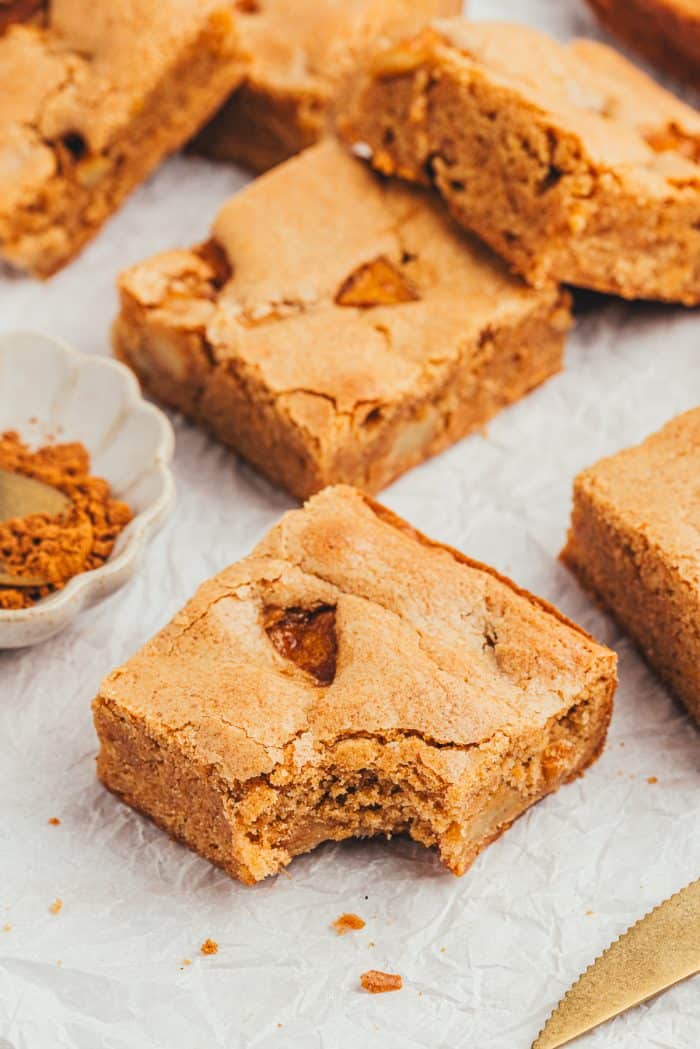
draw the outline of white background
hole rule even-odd
[[[565,535],[573,474],[596,458],[644,437],[674,414],[700,402],[700,318],[687,310],[587,300],[568,346],[565,372],[494,421],[486,437],[473,437],[405,477],[383,494],[384,501],[423,531],[497,567],[556,604],[619,653],[621,681],[607,751],[583,779],[534,807],[458,881],[428,851],[402,840],[322,847],[255,889],[236,884],[111,797],[96,783],[90,703],[104,674],[130,655],[184,603],[200,581],[246,553],[292,502],[190,426],[178,420],[175,470],[180,493],[176,515],[154,543],[140,577],[53,641],[32,650],[0,654],[0,1032],[15,1049],[260,1049],[292,1046],[307,1049],[527,1049],[553,1006],[580,971],[631,922],[700,873],[700,736],[606,616],[596,609],[556,559]],[[89,353],[108,353],[108,327],[116,312],[115,277],[121,268],[165,247],[187,245],[204,237],[217,205],[246,181],[235,170],[177,157],[143,187],[74,265],[47,284],[0,275],[0,329],[34,328],[63,337]],[[581,1049],[695,1049],[700,1043],[700,983],[696,978],[581,1040]],[[527,20],[564,36],[597,30],[578,0],[496,0],[472,4],[473,14]],[[404,991],[374,998],[358,990],[358,974],[372,967],[403,973]],[[357,911],[368,923],[363,931],[338,938],[328,924],[344,910]],[[219,941],[219,954],[204,958],[197,950],[207,936]],[[64,901],[60,915],[48,913],[56,896]]]

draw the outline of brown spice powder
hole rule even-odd
[[[79,442],[49,445],[32,452],[15,431],[8,431],[0,435],[0,468],[29,476],[55,487],[66,494],[74,504],[68,513],[57,516],[37,514],[0,523],[0,561],[8,572],[19,575],[36,575],[48,580],[47,585],[33,588],[0,587],[0,609],[19,609],[27,607],[63,586],[78,573],[101,567],[110,556],[117,538],[132,518],[132,512],[125,503],[113,498],[107,481],[90,475],[89,453]]]

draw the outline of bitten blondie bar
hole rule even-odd
[[[591,7],[595,10],[604,26],[652,62],[695,85],[700,86],[700,0],[587,0]]]
[[[45,278],[67,263],[165,155],[181,146],[208,118],[243,77],[245,69],[229,0],[52,0],[37,17],[36,5],[15,5],[15,18],[35,16],[32,22],[15,21],[0,37],[0,258]]]
[[[654,668],[700,723],[700,407],[677,417],[641,444],[602,460],[576,477],[571,526],[562,558],[582,582],[605,605],[634,640]]]
[[[341,83],[357,61],[382,39],[388,43],[400,35],[419,31],[433,17],[460,13],[462,0],[239,0],[237,6],[243,43],[253,62],[244,82],[195,141],[195,148],[217,159],[239,163],[258,171],[266,170],[317,141],[326,130]]]
[[[700,301],[700,114],[668,93],[611,49],[593,41],[579,40],[565,46],[530,28],[500,23],[473,23],[456,19],[439,21],[421,36],[376,56],[369,76],[361,80],[339,125],[350,139],[370,146],[376,168],[414,181],[433,181],[458,221],[478,234],[536,287],[554,280],[634,298],[676,301],[691,305]]]
[[[183,611],[137,655],[105,680],[93,708],[101,746],[97,772],[107,787],[234,877],[250,884],[274,873],[324,840],[402,833],[438,850],[444,865],[462,875],[478,854],[534,802],[582,772],[596,758],[604,743],[616,680],[616,657],[555,610],[488,568],[430,540],[353,488],[327,488],[302,509],[289,512],[248,557],[204,584]]]
[[[129,270],[120,278],[121,312],[115,327],[115,353],[135,370],[147,391],[197,420],[275,482],[302,499],[330,483],[345,482],[373,491],[478,427],[506,405],[517,400],[560,368],[565,331],[570,324],[569,298],[554,287],[534,291],[510,276],[499,260],[462,233],[428,194],[386,184],[330,139],[264,175],[225,205],[213,226],[213,240],[197,250],[167,252]]]

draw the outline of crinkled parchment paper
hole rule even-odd
[[[243,555],[292,503],[192,427],[177,421],[178,512],[152,546],[139,578],[52,641],[32,650],[0,654],[0,1035],[15,1049],[326,1049],[527,1049],[553,1006],[574,978],[622,929],[700,872],[700,736],[607,617],[598,610],[556,560],[567,526],[572,476],[596,458],[642,438],[676,413],[700,402],[700,317],[697,312],[600,300],[587,305],[569,342],[566,371],[492,423],[487,436],[470,438],[402,479],[382,495],[387,504],[429,534],[491,564],[553,602],[619,653],[621,681],[607,750],[585,777],[533,808],[459,880],[443,870],[431,853],[404,840],[325,846],[293,863],[288,873],[250,889],[234,883],[107,794],[96,782],[90,704],[103,674],[130,655],[181,606],[201,580]],[[5,275],[0,280],[0,328],[33,327],[58,335],[89,352],[108,353],[108,327],[115,313],[114,277],[122,267],[165,247],[186,245],[204,236],[217,205],[245,181],[235,170],[178,157],[141,189],[77,263],[45,285]],[[582,1039],[582,1049],[695,1049],[700,1043],[700,984],[696,978]],[[583,3],[575,0],[474,2],[474,14],[532,21],[563,35],[596,31]],[[403,974],[403,992],[374,997],[359,990],[358,975],[371,967]],[[339,938],[328,926],[342,911],[355,911],[367,921],[363,930]],[[204,958],[198,948],[208,936],[219,943],[219,953]],[[57,897],[64,903],[59,914],[48,910]]]

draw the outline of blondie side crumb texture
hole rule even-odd
[[[220,160],[238,163],[257,171],[265,170],[314,143],[325,133],[344,80],[359,60],[382,42],[387,44],[403,35],[419,31],[432,18],[460,13],[462,0],[253,0],[240,0],[237,5],[242,42],[251,56],[251,67],[244,82],[195,141],[195,149]]]
[[[696,86],[700,86],[700,2],[696,0],[587,0],[606,28],[653,63]]]
[[[224,206],[213,226],[213,239],[198,249],[165,253],[127,271],[120,279],[121,312],[114,329],[115,352],[136,371],[146,391],[200,422],[272,480],[302,499],[330,483],[347,482],[372,492],[476,428],[560,369],[565,333],[570,324],[569,296],[552,286],[535,292],[510,274],[501,262],[461,231],[427,193],[387,183],[329,139],[258,179]]]
[[[369,970],[361,974],[360,980],[362,988],[366,991],[373,994],[401,990],[403,986],[403,981],[400,974],[396,974],[388,973],[376,970]]]
[[[242,78],[245,70],[230,3],[212,0],[53,0],[38,21],[25,22],[17,4],[16,19],[0,37],[0,221],[0,258],[44,278],[68,262],[93,235],[126,196],[169,153],[180,147],[206,120]]]
[[[350,140],[371,148],[374,165],[383,173],[435,184],[458,221],[478,234],[534,286],[559,281],[635,299],[669,300],[691,305],[700,302],[700,115],[649,79],[614,50],[588,39],[564,45],[526,26],[447,19],[417,37],[373,57],[370,73],[361,79],[338,126]]]
[[[323,841],[404,833],[437,851],[448,870],[463,875],[478,853],[538,799],[579,775],[598,755],[604,743],[616,680],[616,657],[552,608],[482,565],[429,540],[357,490],[341,485],[318,494],[304,508],[287,513],[247,558],[205,583],[186,607],[132,659],[105,680],[93,707],[100,748],[97,774],[108,788],[240,881],[250,884],[274,873]],[[271,627],[287,617],[286,641]]]
[[[596,596],[637,643],[647,659],[700,724],[700,407],[677,417],[643,443],[600,461],[575,479],[572,523],[562,558],[586,588]]]

